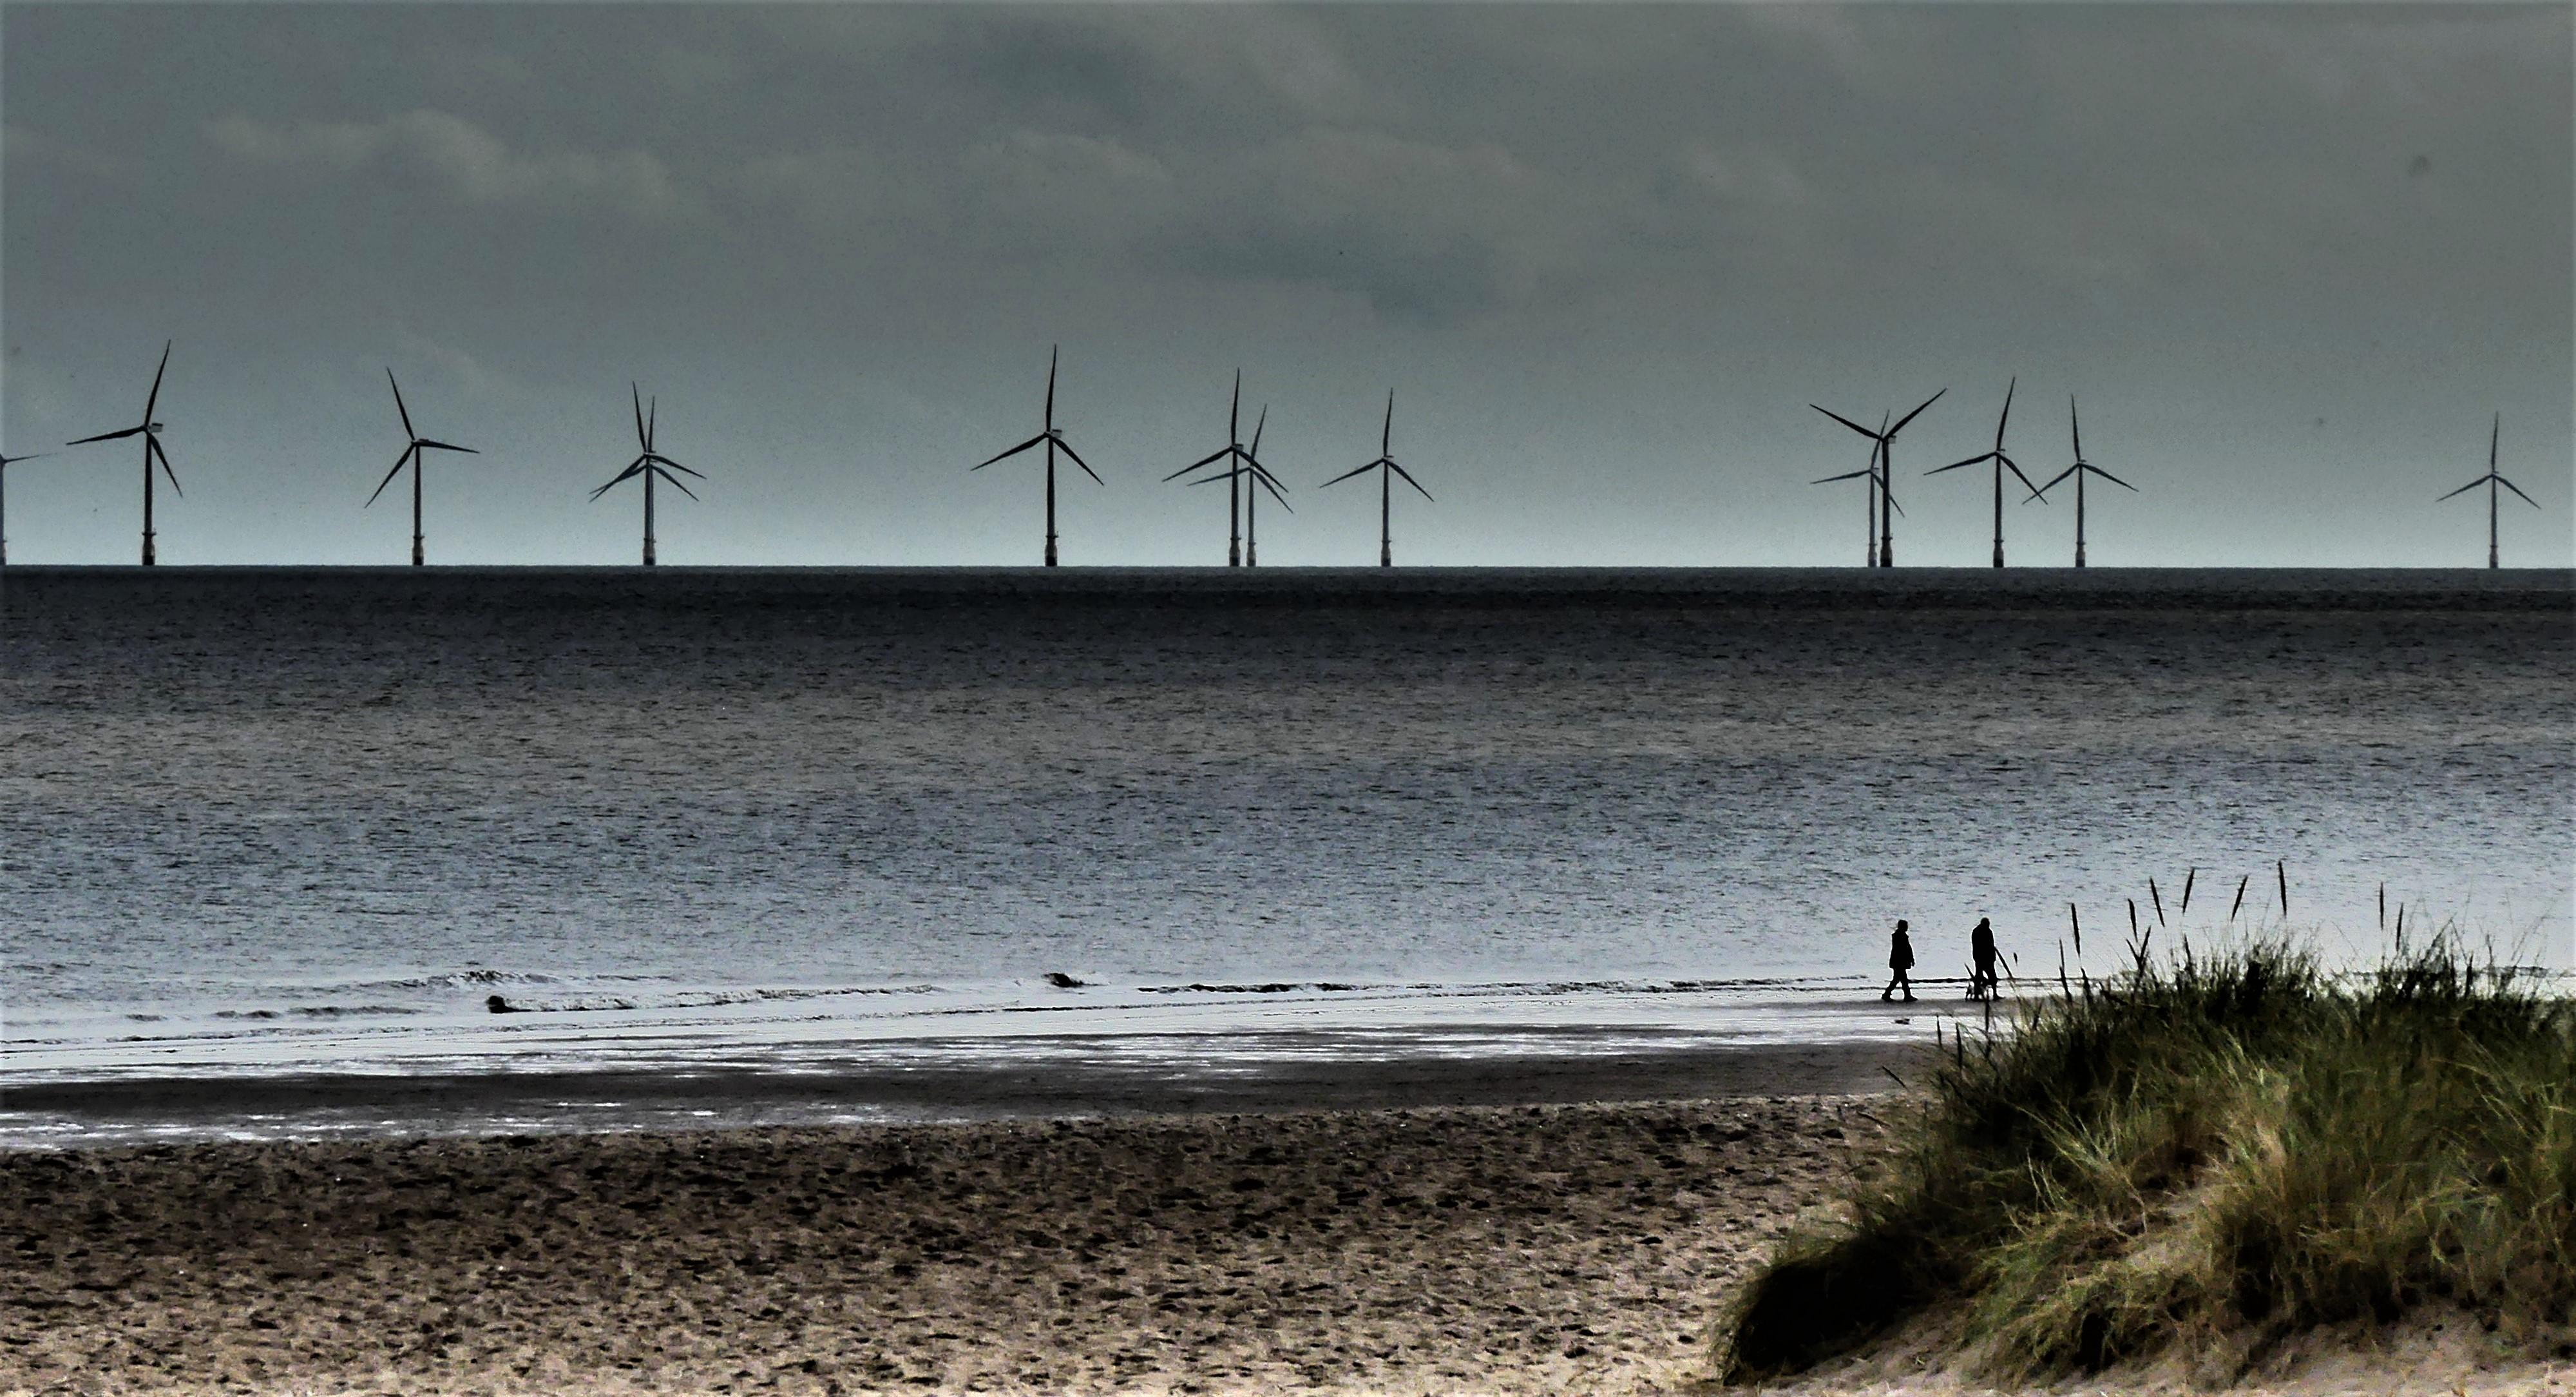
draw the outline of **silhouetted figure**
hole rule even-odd
[[[1969,998],[1983,999],[1998,987],[1998,954],[1990,921],[1982,917],[1971,933],[1972,974],[1969,991]]]
[[[1901,918],[1896,924],[1891,939],[1888,964],[1892,972],[1891,981],[1881,994],[1882,1002],[1888,1001],[1901,988],[1905,1002],[1914,1002],[1916,997],[1911,987],[1909,971],[1916,962],[1908,933],[1908,923]]]

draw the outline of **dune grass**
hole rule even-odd
[[[2511,1345],[2545,1353],[2566,1343],[2576,1304],[2576,1007],[2447,944],[2401,956],[2365,980],[2334,979],[2302,953],[2277,945],[2138,971],[2116,984],[2029,1006],[2016,1028],[1953,1045],[1879,1165],[1856,1185],[1841,1221],[1794,1236],[1738,1297],[1719,1333],[1720,1376],[1737,1383],[1793,1373],[1918,1320],[1971,1371],[2005,1382],[2060,1377],[2174,1352],[2224,1355],[2240,1370],[2281,1340],[2325,1324],[2391,1319],[2433,1303],[2477,1316]]]

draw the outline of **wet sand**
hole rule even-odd
[[[1727,1288],[1801,1208],[1820,1203],[1877,1127],[1867,1098],[1808,1096],[1611,1105],[1442,1107],[842,1128],[199,1145],[0,1154],[0,1233],[14,1249],[0,1273],[0,1389],[609,1392],[636,1390],[850,1392],[1647,1392],[1675,1390],[1702,1372],[1710,1319]]]

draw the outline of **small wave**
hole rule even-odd
[[[215,1018],[229,1020],[275,1020],[283,1018],[322,1019],[359,1015],[409,1015],[424,1012],[418,1007],[386,1004],[296,1006],[283,1009],[260,1008],[243,1010],[223,1010],[216,1013]],[[138,1019],[156,1019],[160,1016],[129,1015]]]
[[[486,1004],[488,1011],[495,1014],[625,1011],[639,1008],[633,1000],[613,996],[598,996],[548,1001],[523,999],[515,1000],[499,994],[487,996]]]

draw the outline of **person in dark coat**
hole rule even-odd
[[[1906,1002],[1914,1002],[1916,998],[1911,986],[1909,973],[1915,961],[1908,932],[1908,923],[1901,919],[1896,922],[1891,938],[1888,963],[1892,973],[1891,981],[1881,994],[1882,1002],[1887,1001],[1901,988]]]
[[[1969,991],[1969,998],[1981,999],[1995,991],[1998,986],[1997,967],[1999,956],[1989,919],[1981,918],[1971,933],[1972,975]]]

